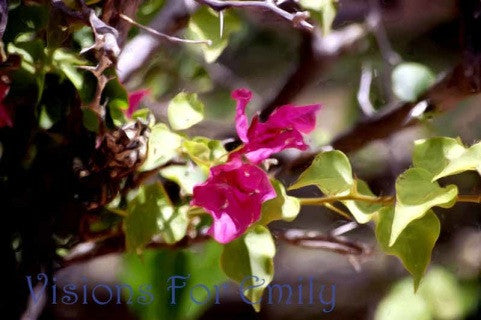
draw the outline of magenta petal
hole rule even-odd
[[[248,128],[248,120],[245,111],[247,105],[250,101],[252,97],[252,93],[247,89],[238,89],[232,92],[232,98],[237,101],[236,108],[236,117],[235,115],[236,129],[237,133],[242,142],[248,142],[247,134]]]
[[[3,102],[4,99],[8,93],[10,88],[6,85],[2,84],[0,84],[0,128],[6,126],[13,127],[13,122],[10,114],[10,110],[8,110],[8,108]]]
[[[131,117],[133,113],[137,110],[141,102],[144,98],[146,96],[150,94],[150,90],[146,89],[141,89],[128,94],[128,100],[129,106],[127,111],[126,112],[127,117]]]
[[[315,127],[316,123],[316,113],[321,109],[321,105],[298,106],[287,105],[278,108],[272,113],[267,122],[275,126],[279,126],[290,127],[303,133],[308,133],[312,131]]]
[[[242,231],[237,228],[236,224],[228,214],[222,214],[219,218],[215,220],[210,228],[209,227],[208,234],[211,236],[218,242],[222,244],[225,244],[235,239],[241,235]]]
[[[6,126],[11,127],[13,126],[13,122],[9,113],[9,112],[4,104],[0,102],[0,128]]]
[[[214,221],[208,233],[213,236],[218,242],[226,243],[235,239],[244,233],[250,225],[260,218],[262,203],[277,196],[273,188],[266,173],[256,166],[249,164],[245,164],[237,160],[220,165],[211,168],[211,173],[207,181],[202,184],[195,187],[191,204],[202,207],[210,213]]]

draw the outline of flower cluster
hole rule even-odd
[[[245,232],[250,225],[259,220],[261,212],[262,203],[277,196],[266,173],[256,165],[273,154],[288,148],[308,149],[302,134],[310,133],[315,128],[316,120],[316,112],[322,107],[318,105],[312,105],[299,107],[290,105],[282,106],[276,109],[265,122],[260,122],[259,117],[255,116],[249,126],[246,114],[246,107],[252,97],[252,93],[246,89],[237,89],[231,95],[237,101],[236,112],[236,127],[237,133],[243,145],[230,154],[228,162],[224,164],[212,167],[207,181],[194,187],[192,205],[202,207],[212,215],[214,221],[208,233],[220,243],[227,243],[237,238]]]

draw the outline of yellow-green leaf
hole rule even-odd
[[[430,172],[434,175],[438,174],[446,168],[450,161],[458,157],[465,152],[465,148],[459,140],[447,137],[434,137],[434,138],[418,140],[415,143],[413,154],[413,163],[414,167],[423,168]]]
[[[432,210],[428,210],[422,217],[412,222],[400,232],[393,245],[389,242],[392,235],[392,227],[395,216],[393,205],[380,210],[379,217],[376,228],[376,237],[382,249],[388,254],[396,256],[400,259],[405,267],[413,275],[415,289],[417,289],[422,278],[431,259],[431,254],[440,233],[440,222]]]
[[[414,221],[423,217],[432,207],[437,206],[448,208],[454,205],[458,192],[456,185],[450,185],[441,188],[437,182],[432,182],[432,174],[427,170],[420,168],[410,168],[398,177],[396,184],[396,202],[391,235],[389,244],[393,245],[399,236],[408,225]]]
[[[277,194],[276,198],[267,201],[263,203],[262,208],[261,218],[258,223],[262,225],[266,225],[273,221],[279,220],[292,221],[296,218],[300,210],[300,202],[296,197],[288,196],[284,187],[278,180],[272,179],[271,178],[271,182]]]
[[[185,140],[181,143],[184,150],[188,155],[197,165],[201,167],[206,171],[212,166],[222,163],[227,159],[227,152],[220,141],[216,140],[212,140],[204,137],[196,137],[190,140]]]
[[[272,280],[274,275],[274,269],[273,260],[275,253],[275,245],[272,237],[268,229],[263,226],[257,225],[241,237],[225,245],[221,258],[221,265],[224,272],[229,278],[241,284],[240,289],[244,295],[253,306],[256,311],[260,311],[260,304],[263,291]]]
[[[304,171],[293,185],[289,187],[289,190],[296,189],[311,185],[315,185],[319,187],[321,191],[327,195],[347,195],[351,192],[351,188],[353,184],[352,170],[348,159],[346,155],[339,151],[335,150],[318,154],[311,165]]]
[[[191,94],[182,92],[172,99],[168,106],[167,113],[169,122],[173,130],[182,130],[187,129],[203,120],[204,116],[204,105],[198,98],[197,94]]]
[[[160,171],[160,174],[165,178],[173,181],[178,184],[183,192],[188,195],[192,195],[194,186],[203,182],[206,180],[207,176],[203,170],[199,167],[191,165],[172,165],[165,168]]]
[[[374,203],[362,201],[348,200],[341,201],[349,210],[358,223],[364,224],[370,221],[375,213],[381,209],[382,205],[378,203]],[[369,187],[367,183],[361,180],[356,180],[356,193],[360,195],[376,197],[372,192]]]
[[[152,127],[148,142],[148,150],[146,159],[139,171],[146,171],[154,169],[166,163],[177,155],[178,150],[181,145],[182,138],[178,135],[170,131],[164,123],[159,123]]]
[[[444,177],[461,173],[465,171],[479,170],[481,163],[481,143],[477,143],[464,151],[455,158],[450,161],[444,169],[433,178],[433,180],[437,180]]]
[[[235,14],[230,9],[223,12],[224,17],[222,35],[221,35],[219,14],[205,6],[201,6],[191,17],[187,28],[189,37],[200,40],[208,40],[213,41],[211,45],[204,44],[192,46],[192,48],[201,50],[207,63],[212,63],[219,57],[228,45],[229,39],[232,33],[237,32],[241,27],[240,21]]]

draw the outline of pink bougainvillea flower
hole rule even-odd
[[[275,197],[276,193],[272,186],[266,173],[257,166],[250,164],[242,163],[238,158],[227,163],[212,167],[207,181],[194,187],[192,205],[198,206],[202,207],[210,213],[214,221],[208,232],[214,239],[221,243],[227,243],[237,238],[245,232],[249,226],[260,218],[262,203]]]
[[[9,111],[7,107],[3,102],[3,101],[6,96],[7,95],[10,88],[6,85],[2,83],[0,83],[0,128],[7,126],[11,127],[13,126],[13,122],[10,113],[10,109]]]
[[[128,100],[129,106],[126,112],[126,116],[130,118],[131,118],[133,113],[137,110],[141,102],[145,97],[146,96],[150,94],[150,90],[148,89],[142,89],[129,93],[128,98]]]
[[[304,141],[302,133],[306,134],[310,132],[315,128],[316,120],[316,113],[322,107],[319,105],[298,106],[288,105],[278,107],[265,122],[260,122],[258,115],[253,118],[250,127],[245,111],[246,107],[252,97],[252,93],[246,89],[239,89],[232,92],[232,97],[237,101],[236,112],[236,130],[240,139],[244,144],[240,149],[231,154],[231,159],[244,155],[247,159],[253,163],[258,163],[273,154],[288,148],[296,148],[305,151],[308,147]]]

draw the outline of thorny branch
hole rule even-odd
[[[194,0],[199,3],[206,5],[217,11],[220,11],[231,8],[251,8],[262,9],[270,11],[281,17],[286,20],[292,22],[294,26],[299,27],[307,31],[311,32],[314,30],[314,26],[305,20],[310,17],[304,12],[291,13],[280,8],[276,4],[273,0],[263,1],[234,1],[226,0],[228,1],[216,0]]]

